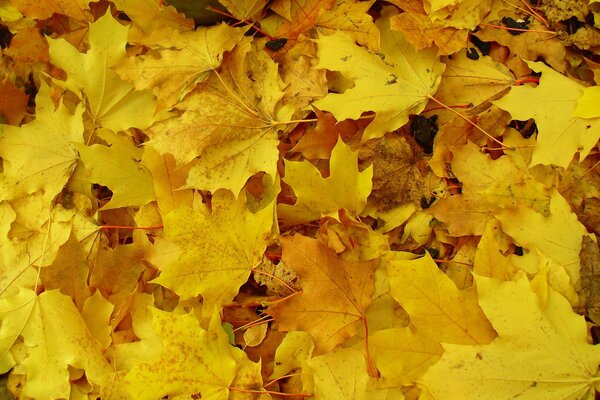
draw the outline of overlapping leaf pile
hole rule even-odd
[[[1,83],[0,119],[0,373],[10,372],[8,386],[22,399],[433,399],[593,399],[600,386],[598,332],[600,305],[598,233],[600,225],[600,89],[600,3],[596,0],[538,1],[442,0],[223,0],[206,3],[228,15],[225,22],[200,27],[173,7],[154,0],[50,1],[0,0]]]

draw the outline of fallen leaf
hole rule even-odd
[[[108,146],[97,144],[86,146],[82,144],[75,146],[85,167],[88,174],[88,179],[91,184],[100,184],[109,188],[112,192],[112,196],[109,202],[102,206],[104,210],[129,206],[142,206],[156,199],[151,172],[141,163],[143,150],[135,146],[128,136],[121,136],[100,128],[96,133],[97,137],[107,142]]]
[[[573,117],[586,118],[592,119],[600,117],[600,113],[597,108],[597,106],[600,102],[600,87],[596,86],[584,88],[581,97],[577,100],[577,104],[576,108],[573,113]]]
[[[221,327],[221,323],[218,313],[213,313],[207,330],[203,330],[193,315],[188,314],[178,315],[152,308],[152,326],[155,333],[162,341],[163,347],[160,357],[150,362],[137,364],[124,378],[123,384],[132,398],[152,400],[166,396],[189,397],[198,393],[205,399],[224,400],[228,399],[231,385],[239,369],[239,363],[247,356],[239,349],[230,345],[227,336]],[[164,379],[165,375],[175,379]]]
[[[473,287],[460,291],[455,285],[437,266],[428,253],[418,258],[410,253],[390,252],[384,258],[390,282],[390,294],[410,315],[411,323],[416,329],[429,332],[434,339],[446,343],[473,344],[483,344],[491,342],[496,334],[477,303],[477,293]]]
[[[564,267],[568,273],[573,284],[579,280],[579,270],[580,264],[579,255],[582,244],[582,238],[586,231],[582,224],[578,221],[577,217],[571,210],[569,205],[561,195],[555,192],[552,197],[550,205],[550,216],[545,216],[536,212],[530,208],[524,207],[511,210],[506,210],[496,214],[496,218],[501,222],[503,231],[513,238],[521,246],[527,248],[537,248],[548,257]]]
[[[375,117],[364,133],[363,141],[380,137],[399,128],[407,122],[409,114],[418,114],[424,109],[428,99],[434,94],[440,82],[439,78],[445,66],[437,60],[437,52],[432,49],[416,51],[400,32],[390,31],[388,15],[385,21],[378,25],[381,33],[381,57],[355,44],[352,38],[339,31],[329,36],[321,35],[316,41],[318,45],[319,67],[334,71],[338,71],[345,77],[353,82],[355,86],[342,93],[330,93],[324,98],[313,103],[318,109],[330,111],[340,121],[347,119],[358,119],[364,112],[375,111]]]
[[[362,171],[358,171],[358,156],[340,138],[332,151],[330,162],[330,176],[324,179],[318,169],[308,161],[297,162],[285,161],[286,171],[285,182],[293,188],[297,199],[295,205],[278,204],[278,217],[283,220],[286,224],[291,225],[308,222],[319,219],[323,215],[338,211],[343,208],[354,214],[360,213],[366,204],[367,198],[371,191],[371,180],[374,169],[370,166]]]
[[[101,345],[91,334],[81,316],[69,297],[61,294],[57,289],[40,294],[35,301],[32,312],[21,334],[27,350],[27,355],[23,363],[28,378],[23,390],[23,395],[35,398],[47,399],[54,398],[68,398],[70,392],[69,367],[78,368],[85,371],[88,382],[93,385],[106,386],[112,379],[113,371],[103,353]]]
[[[133,127],[140,128],[147,128],[153,121],[155,105],[154,96],[148,91],[135,91],[132,85],[120,79],[116,73],[110,68],[117,65],[126,55],[125,50],[128,28],[123,26],[108,13],[90,25],[89,34],[90,50],[86,53],[81,53],[74,47],[63,39],[48,39],[51,63],[67,72],[67,81],[53,80],[57,85],[63,85],[82,99],[91,118],[94,126],[101,126],[117,132]]]
[[[365,321],[364,312],[369,306],[374,289],[374,270],[377,260],[359,262],[342,260],[332,251],[316,240],[300,235],[280,238],[283,248],[282,261],[296,272],[302,292],[297,293],[287,300],[269,308],[268,313],[273,316],[281,330],[287,331],[300,329],[310,332],[315,341],[315,351],[319,354],[327,352],[357,333],[359,325]]]
[[[10,370],[16,363],[10,351],[11,347],[20,336],[30,317],[35,305],[35,292],[18,286],[14,292],[3,296],[0,300],[0,315],[2,319],[2,323],[0,327],[0,373],[4,374]]]
[[[468,31],[445,26],[443,23],[434,23],[427,15],[410,12],[404,12],[393,17],[390,21],[390,26],[393,31],[401,31],[409,42],[418,50],[424,49],[435,44],[438,50],[438,54],[443,55],[452,54],[464,48],[468,35]]]
[[[598,380],[599,348],[588,343],[586,339],[587,330],[584,318],[573,313],[569,302],[549,288],[547,305],[543,308],[525,276],[514,282],[500,282],[493,279],[476,276],[480,304],[499,335],[490,345],[468,346],[444,344],[444,354],[441,360],[430,368],[421,381],[435,399],[476,399],[487,398],[492,392],[496,398],[508,399],[517,396],[524,399],[590,399]]]
[[[358,349],[341,349],[335,352],[315,357],[309,360],[307,364],[312,372],[314,381],[314,398],[324,400],[328,399],[351,400],[383,400],[391,398],[402,400],[405,398],[399,390],[390,390],[394,394],[388,393],[388,389],[376,388],[374,382],[367,374],[367,367],[363,354]]]
[[[538,72],[543,72],[538,87],[525,86],[513,87],[509,93],[501,99],[494,101],[495,105],[511,113],[513,119],[524,120],[534,118],[539,131],[537,138],[536,146],[533,151],[530,167],[540,164],[561,166],[567,168],[574,154],[580,150],[580,159],[585,158],[600,139],[600,118],[586,119],[573,117],[577,102],[583,93],[584,87],[575,81],[564,76],[540,62],[528,62],[529,67]]]
[[[230,51],[241,40],[246,30],[239,28],[233,28],[226,24],[222,24],[212,27],[202,27],[197,30],[171,34],[168,43],[162,44],[155,54],[123,58],[116,66],[115,70],[121,77],[134,83],[137,90],[152,89],[159,100],[158,107],[162,109],[168,109],[175,105],[194,89],[197,83],[205,81],[221,64],[224,51]]]
[[[273,205],[268,206],[254,214],[247,210],[245,196],[241,196],[236,200],[231,192],[221,190],[214,194],[212,201],[212,212],[208,215],[181,207],[164,216],[165,238],[159,240],[155,247],[156,256],[152,257],[152,262],[160,268],[161,274],[153,282],[169,288],[174,291],[184,300],[201,294],[203,298],[203,316],[210,317],[214,305],[219,307],[233,299],[241,285],[248,279],[251,269],[260,263],[270,235],[273,218]]]
[[[43,82],[37,97],[37,119],[20,127],[0,125],[0,155],[4,162],[3,172],[0,176],[0,185],[1,189],[0,199],[5,200],[15,199],[41,190],[47,203],[51,201],[60,193],[67,182],[77,163],[78,156],[74,143],[83,143],[83,125],[82,118],[83,108],[79,106],[72,112],[61,102],[56,109],[50,97],[50,88]]]
[[[423,376],[429,367],[438,361],[443,353],[443,349],[439,342],[426,332],[412,327],[408,327],[387,329],[378,331],[370,336],[369,341],[371,349],[377,368],[381,373],[384,384],[388,387],[403,385],[410,385],[419,378]]]

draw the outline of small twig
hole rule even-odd
[[[545,33],[556,35],[557,33],[553,31],[543,30],[528,29],[514,28],[498,25],[482,23],[479,25],[483,26],[500,29],[512,31],[526,32]]]

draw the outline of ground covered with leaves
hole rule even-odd
[[[594,399],[600,388],[598,336],[600,317],[600,151],[600,2],[596,0],[270,0],[230,0],[162,3],[157,0],[0,0],[0,373],[8,373],[8,390],[21,399],[394,399]]]

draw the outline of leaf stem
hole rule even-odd
[[[274,319],[268,315],[265,315],[253,321],[251,321],[234,329],[233,332],[239,331],[239,330],[251,328],[251,327],[259,325],[273,321]],[[270,319],[267,318],[272,318]]]
[[[447,105],[448,108],[467,109],[468,109],[474,106],[470,103],[468,104],[448,106]],[[436,106],[438,107],[433,107],[422,111],[422,113],[433,111],[441,109],[445,109],[445,108],[441,106]]]
[[[511,31],[528,32],[543,33],[547,33],[551,34],[556,35],[557,33],[553,31],[543,30],[528,29],[514,28],[498,25],[482,23],[479,24],[482,26],[494,28]]]
[[[535,83],[539,84],[539,77],[527,76],[529,77],[525,77],[515,80],[513,83],[513,85],[518,86],[522,85],[525,83]]]
[[[366,316],[362,315],[363,324],[365,331],[365,343],[366,359],[368,370],[369,375],[376,379],[380,379],[381,375],[375,364],[370,352],[369,345],[369,337],[368,322]]]
[[[143,227],[123,226],[119,225],[102,225],[97,228],[99,229],[116,229],[137,230],[146,230],[161,229],[165,226],[161,225],[159,225]]]
[[[267,394],[277,395],[282,396],[287,396],[312,397],[313,395],[314,394],[302,393],[288,393],[275,391],[263,390],[244,389],[230,386],[231,387],[228,387],[229,390],[244,393]]]
[[[280,377],[274,379],[263,385],[263,387],[266,387],[271,385],[282,379],[284,379],[295,376],[300,376],[304,374],[299,373],[295,373],[293,374],[287,374]]]
[[[317,122],[318,120],[318,118],[314,118],[312,119],[303,119],[287,121],[281,121],[283,122],[277,121],[273,121],[271,122],[271,126],[274,127],[280,125],[285,125],[298,123],[309,122]]]
[[[478,130],[484,134],[493,141],[500,145],[504,149],[510,149],[510,148],[492,136],[486,131],[475,123],[462,114],[451,108],[447,106],[432,96],[428,96],[429,99],[435,102],[444,108],[450,111],[455,114]]]

